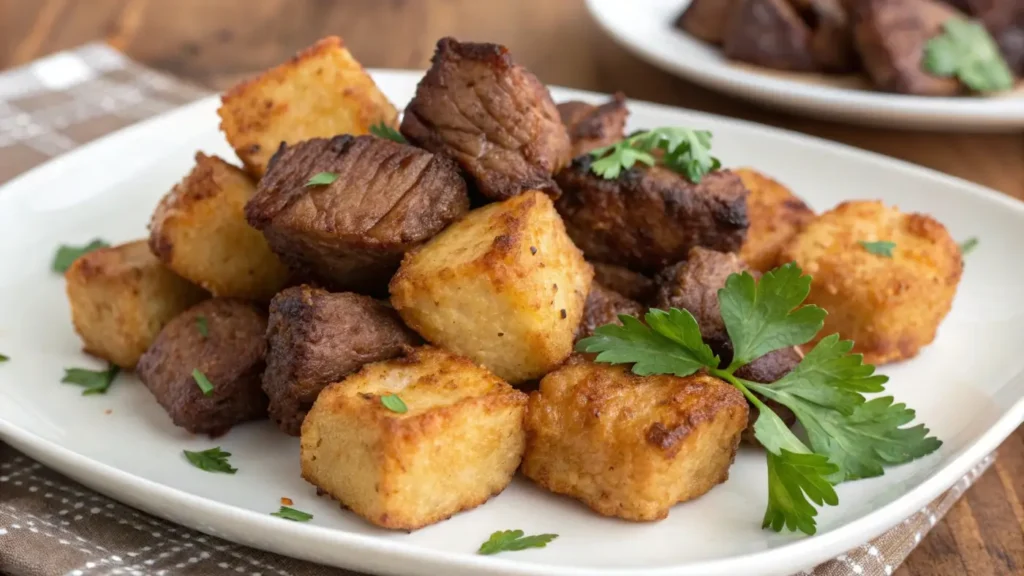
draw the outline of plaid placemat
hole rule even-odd
[[[124,574],[139,575],[310,575],[355,576],[352,572],[324,567],[244,547],[166,522],[103,497],[30,459],[0,442],[0,570],[13,576],[90,575]],[[90,44],[74,51],[57,54],[0,75],[0,182],[88,141],[143,119],[204,96],[207,92],[141,66],[103,44]],[[990,455],[943,496],[882,536],[800,576],[888,576],[994,460]]]

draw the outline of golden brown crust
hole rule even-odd
[[[867,363],[880,364],[911,358],[934,339],[937,328],[950,309],[962,272],[962,261],[958,246],[943,225],[927,215],[902,213],[877,201],[847,201],[812,221],[802,233],[793,238],[782,254],[783,260],[795,262],[814,279],[808,302],[822,307],[829,312],[818,338],[838,332],[842,338],[855,340],[854,352],[863,353]],[[860,245],[861,242],[892,241],[895,245],[892,259],[873,254]]]
[[[742,168],[735,171],[749,192],[747,204],[747,212],[750,224],[747,232],[747,236],[738,255],[753,269],[763,273],[786,262],[779,262],[779,255],[784,246],[814,218],[815,214],[805,203],[782,184],[767,176],[750,168]]]

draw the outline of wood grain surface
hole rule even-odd
[[[879,130],[807,119],[768,110],[698,87],[641,62],[606,38],[589,16],[580,0],[0,0],[0,69],[20,65],[43,55],[103,38],[138,61],[218,90],[283,60],[320,37],[331,34],[342,36],[355,56],[367,67],[426,68],[436,40],[445,35],[506,44],[519,61],[548,83],[603,92],[625,91],[630,97],[697,109],[792,129],[887,154],[958,176],[1024,199],[1024,133],[997,135],[970,135]],[[1022,427],[1002,445],[997,461],[896,572],[899,576],[953,576],[1024,575],[1024,431]]]

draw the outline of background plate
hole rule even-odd
[[[70,324],[63,279],[48,270],[53,251],[60,243],[83,243],[98,236],[117,243],[145,236],[148,219],[159,198],[189,170],[195,150],[234,157],[217,128],[217,98],[210,98],[107,137],[38,168],[0,189],[0,350],[13,359],[0,368],[0,438],[47,464],[116,499],[193,528],[256,547],[334,565],[392,574],[611,575],[782,575],[811,566],[864,542],[924,507],[1010,434],[1024,417],[1024,358],[1017,348],[1024,335],[1023,271],[1013,265],[1016,247],[1024,244],[1024,204],[971,184],[865,152],[753,124],[632,101],[630,129],[682,124],[715,131],[715,152],[727,166],[753,165],[784,181],[819,211],[849,198],[881,198],[904,209],[930,212],[947,224],[956,238],[979,235],[982,245],[970,256],[958,297],[935,342],[913,361],[885,370],[892,378],[889,389],[899,401],[906,401],[946,444],[937,453],[875,479],[840,485],[841,506],[823,510],[815,538],[763,531],[759,528],[767,497],[764,455],[753,449],[741,449],[728,481],[695,502],[675,507],[667,521],[639,525],[598,516],[574,501],[546,493],[521,477],[487,505],[411,534],[389,532],[372,527],[316,493],[298,474],[298,440],[278,433],[268,421],[241,426],[213,442],[178,430],[136,379],[124,374],[106,396],[81,397],[79,388],[58,384],[65,366],[101,366],[83,354]],[[561,535],[549,548],[491,557],[475,556],[476,547],[494,530],[515,528]],[[216,444],[233,453],[238,475],[213,475],[189,466],[180,451],[203,449]],[[421,72],[374,72],[381,89],[397,104],[409,101]],[[316,518],[306,525],[269,516],[285,495]],[[554,98],[600,100],[602,96],[555,88]]]
[[[620,44],[639,57],[667,71],[702,85],[768,106],[824,119],[894,128],[969,131],[1013,131],[1024,128],[1024,89],[1019,87],[1013,96],[948,98],[909,96],[840,87],[844,80],[833,80],[835,85],[796,80],[780,72],[743,66],[726,60],[718,48],[706,44],[674,28],[673,22],[691,0],[587,0],[587,7],[598,23]]]

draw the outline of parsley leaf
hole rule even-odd
[[[0,354],[0,363],[8,362],[10,359],[10,357],[6,355],[2,354]]]
[[[1013,75],[993,38],[981,23],[964,19],[954,18],[946,21],[943,26],[943,33],[929,40],[924,49],[923,66],[928,72],[941,77],[956,77],[969,88],[978,92],[990,92],[1007,90],[1013,87],[1014,81]]]
[[[646,316],[647,326],[635,317],[624,315],[619,316],[622,325],[609,324],[597,328],[592,336],[578,341],[576,349],[581,352],[598,353],[597,361],[617,364],[632,363],[634,373],[642,376],[656,374],[672,374],[678,376],[689,376],[704,367],[718,367],[719,360],[701,338],[699,328],[691,313],[684,310],[672,309],[667,312],[653,308]]]
[[[192,375],[197,385],[205,396],[209,396],[214,390],[214,385],[206,376],[206,375],[197,368],[192,370]]]
[[[107,370],[101,371],[97,371],[79,368],[65,368],[65,374],[61,381],[63,383],[75,384],[86,388],[82,392],[83,396],[88,395],[105,394],[115,379],[121,369],[113,364],[109,364]]]
[[[209,449],[197,452],[183,450],[184,455],[193,466],[208,472],[218,472],[230,474],[235,474],[238,470],[229,464],[228,459],[232,453],[224,451],[219,447]]]
[[[823,326],[826,313],[823,309],[812,305],[799,307],[810,292],[811,278],[802,274],[802,270],[793,262],[766,273],[756,283],[751,273],[733,274],[727,279],[726,286],[718,292],[722,317],[735,350],[731,367],[740,367],[772,351],[809,342]]]
[[[405,403],[398,395],[391,394],[387,394],[380,397],[381,404],[391,411],[397,413],[406,413],[408,409]]]
[[[307,187],[329,185],[338,179],[338,174],[330,172],[321,172],[314,175],[306,182],[304,186]]]
[[[873,242],[863,241],[858,242],[865,250],[874,255],[889,258],[893,258],[893,251],[896,246],[896,243],[891,241],[875,241]]]
[[[80,257],[86,254],[101,248],[109,247],[108,243],[100,239],[95,239],[83,246],[79,246],[61,245],[55,254],[52,264],[52,269],[56,272],[63,273]]]
[[[200,335],[205,339],[209,337],[208,325],[207,320],[205,316],[200,315],[196,317],[195,321],[196,323],[196,328]]]
[[[376,136],[396,142],[405,144],[407,141],[405,137],[399,132],[382,121],[372,125],[369,129],[370,133]]]
[[[555,534],[545,534],[525,536],[523,530],[505,530],[494,532],[487,541],[480,546],[478,553],[482,555],[490,555],[505,551],[518,551],[530,548],[542,548],[559,536]]]
[[[761,527],[770,527],[776,531],[781,531],[783,527],[793,530],[798,529],[808,535],[812,535],[817,531],[814,519],[818,511],[807,501],[807,497],[820,507],[825,504],[838,505],[838,498],[831,484],[825,479],[828,474],[834,473],[836,467],[831,465],[826,457],[811,453],[794,453],[784,449],[778,454],[767,452],[769,492],[768,504]]]
[[[959,249],[962,256],[967,255],[975,249],[979,243],[979,239],[976,237],[970,237],[963,242],[959,245]]]
[[[285,506],[281,506],[279,511],[271,513],[270,515],[296,522],[306,522],[313,519],[313,515],[296,509]]]
[[[689,180],[698,184],[705,175],[721,167],[720,161],[710,155],[711,142],[712,136],[710,132],[678,127],[664,127],[634,134],[612,145],[597,149],[590,152],[594,159],[591,165],[591,171],[604,179],[615,179],[625,170],[631,169],[637,162],[651,167],[660,162],[654,153],[661,150],[660,163],[670,170],[686,175]]]

